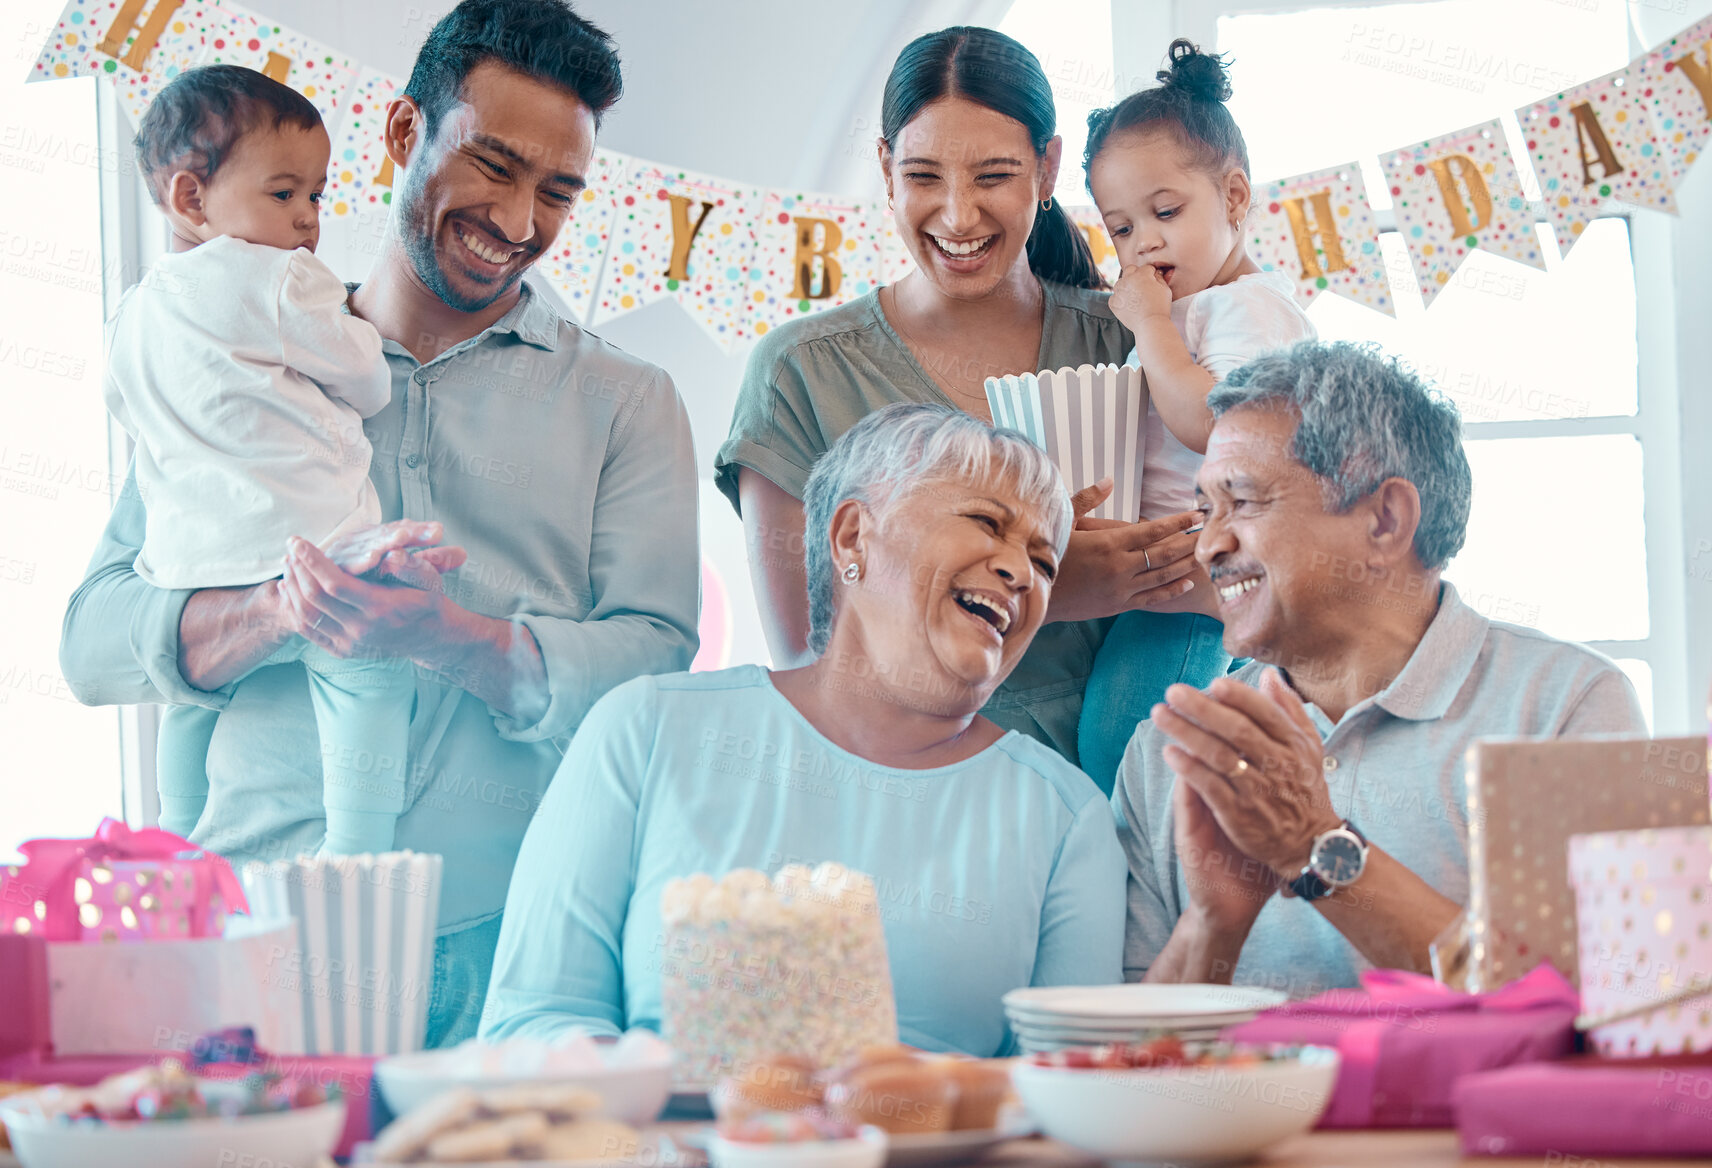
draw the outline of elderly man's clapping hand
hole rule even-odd
[[[1263,865],[1272,882],[1293,880],[1306,862],[1315,836],[1342,823],[1333,810],[1324,776],[1322,743],[1302,703],[1277,670],[1267,670],[1258,690],[1229,679],[1219,679],[1205,693],[1184,685],[1172,686],[1151,713],[1156,724],[1172,741],[1162,753],[1178,780],[1177,807],[1188,823],[1209,838],[1213,827],[1239,852]],[[1212,825],[1206,825],[1201,808],[1211,815]],[[1203,848],[1208,839],[1194,841]]]

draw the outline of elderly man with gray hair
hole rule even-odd
[[[1522,627],[1488,620],[1470,608],[1440,573],[1463,544],[1472,490],[1457,410],[1400,365],[1363,346],[1306,342],[1235,370],[1207,399],[1215,420],[1196,492],[1206,522],[1196,551],[1217,592],[1227,651],[1254,661],[1203,691],[1175,685],[1130,740],[1112,797],[1130,867],[1124,971],[1127,979],[1272,985],[1299,997],[1355,983],[1365,967],[1427,969],[1429,943],[1457,914],[1468,892],[1465,753],[1482,737],[1567,737],[1610,732],[1645,733],[1635,692],[1615,664],[1592,650]]]

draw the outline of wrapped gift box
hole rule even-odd
[[[35,839],[19,847],[27,863],[0,870],[0,932],[40,936],[49,941],[137,942],[221,937],[228,912],[247,909],[243,893],[225,860],[174,834],[157,829],[133,831],[122,822],[106,818],[92,838],[76,840]]]
[[[1661,739],[1614,738],[1542,741],[1483,740],[1470,747],[1468,772],[1470,895],[1467,915],[1469,952],[1465,988],[1476,992],[1497,988],[1547,960],[1575,984],[1579,965],[1575,894],[1567,875],[1568,840],[1575,834],[1709,823],[1705,738],[1685,737]]]
[[[1338,1047],[1341,1059],[1333,1096],[1318,1125],[1323,1128],[1446,1127],[1453,1122],[1452,1091],[1463,1076],[1500,1067],[1563,1057],[1574,1049],[1575,990],[1551,966],[1542,964],[1527,976],[1493,993],[1478,996],[1461,993],[1423,976],[1402,971],[1376,970],[1362,974],[1363,989],[1336,989],[1310,1000],[1289,1003],[1223,1032],[1225,1038],[1254,1043],[1306,1043]]]
[[[1712,827],[1683,827],[1578,835],[1569,841],[1569,869],[1577,900],[1580,979],[1584,1022],[1592,1047],[1602,1054],[1623,1057],[1712,1051]],[[1697,985],[1709,992],[1695,995]]]
[[[1712,1065],[1662,1061],[1649,1065],[1574,1059],[1561,1062],[1533,1064],[1467,1076],[1457,1083],[1454,1095],[1456,1123],[1463,1152],[1470,1156],[1544,1157],[1543,1164],[1590,1168],[1617,1168],[1596,1157],[1712,1157]]]

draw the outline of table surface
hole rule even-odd
[[[1411,1130],[1407,1131],[1347,1131],[1313,1132],[1286,1141],[1250,1163],[1259,1168],[1444,1168],[1464,1164],[1481,1168],[1541,1168],[1542,1163],[1584,1164],[1591,1168],[1682,1168],[1687,1161],[1625,1158],[1616,1163],[1605,1157],[1584,1159],[1568,1154],[1553,1159],[1535,1155],[1518,1158],[1462,1157],[1454,1130]],[[1013,1140],[977,1162],[984,1168],[1096,1168],[1104,1162],[1048,1139]]]

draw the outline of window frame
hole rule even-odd
[[[1676,260],[1681,223],[1658,213],[1625,211],[1635,283],[1638,369],[1636,414],[1630,416],[1464,423],[1464,441],[1633,434],[1641,444],[1648,604],[1648,636],[1634,640],[1600,640],[1586,643],[1607,656],[1645,661],[1652,673],[1652,708],[1648,713],[1656,735],[1683,733],[1702,728],[1699,690],[1688,682],[1712,670],[1712,646],[1705,636],[1691,640],[1690,632],[1712,633],[1712,621],[1688,608],[1689,532],[1712,533],[1712,498],[1691,498],[1684,472],[1685,448],[1693,420],[1707,420],[1712,410],[1699,410],[1700,419],[1686,418],[1678,373],[1679,351],[1686,346],[1676,327],[1679,311],[1689,320],[1694,302],[1705,303],[1703,275],[1698,289],[1682,283]],[[1150,82],[1158,64],[1156,48],[1181,35],[1204,45],[1216,45],[1220,17],[1289,14],[1314,10],[1400,6],[1435,0],[1112,0],[1114,71],[1125,91]],[[1589,572],[1599,570],[1599,538],[1590,532],[1585,557]],[[1374,212],[1380,233],[1396,231],[1395,214],[1389,209]],[[1632,21],[1628,24],[1629,56],[1643,52]],[[1702,450],[1712,448],[1712,435],[1703,434]]]

